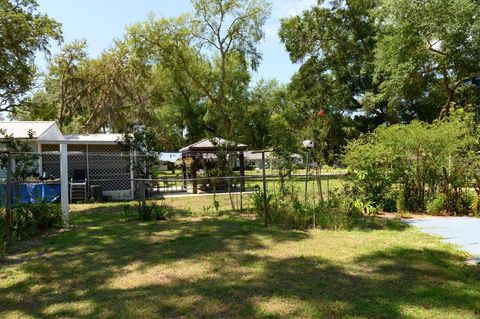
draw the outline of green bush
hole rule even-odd
[[[12,223],[13,233],[18,239],[22,239],[37,235],[44,232],[52,229],[61,228],[63,225],[63,220],[61,208],[59,204],[39,203],[34,204],[19,204],[12,207],[13,218]]]
[[[475,163],[480,163],[476,144],[475,131],[472,127],[472,119],[467,117],[461,110],[453,111],[449,118],[429,124],[416,121],[406,125],[380,126],[375,132],[349,143],[344,159],[349,169],[348,177],[351,185],[351,196],[366,205],[388,211],[395,210],[395,206],[398,211],[446,211],[450,213],[468,213],[472,202],[466,190],[471,184],[479,170]],[[440,194],[445,199],[440,207]],[[397,196],[391,196],[396,192]]]
[[[167,208],[166,207],[163,203],[159,205],[155,202],[147,203],[148,202],[141,204],[138,206],[138,211],[140,219],[144,221],[164,220],[167,218],[168,212]]]
[[[445,202],[445,198],[443,195],[439,194],[437,194],[428,201],[427,204],[426,208],[428,213],[435,214],[437,214],[443,211]]]
[[[310,204],[306,204],[298,199],[295,193],[285,196],[270,192],[267,195],[267,207],[269,218],[269,223],[287,228],[302,229],[312,228],[315,215],[315,224],[317,228],[338,230],[343,229],[350,229],[362,215],[359,208],[350,200],[347,197],[332,193],[328,200],[314,205]],[[259,218],[264,219],[263,193],[257,190],[252,196],[252,204],[255,212]]]
[[[357,219],[361,214],[357,215],[358,209],[357,211],[356,206],[347,207],[341,203],[336,207],[330,206],[325,203],[318,203],[313,209],[315,213],[316,223],[316,227],[322,229],[327,229],[338,230],[349,229],[353,227]]]
[[[474,195],[473,198],[471,207],[471,211],[473,215],[477,216],[479,215],[480,205],[480,199],[478,195]]]
[[[61,228],[63,225],[63,218],[61,208],[59,204],[39,203],[34,204],[17,204],[12,207],[12,216],[10,232],[12,241],[16,242],[22,240],[44,233],[50,230]],[[5,217],[6,213],[3,207],[0,214],[0,226],[3,233],[5,230]],[[11,246],[12,243],[4,243],[4,245]]]

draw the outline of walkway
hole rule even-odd
[[[442,237],[443,241],[460,246],[464,250],[471,254],[473,258],[471,262],[476,263],[474,262],[480,263],[480,218],[464,217],[430,217],[426,218],[404,221],[409,224],[418,227],[422,231],[429,234]]]

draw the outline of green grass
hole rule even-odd
[[[328,180],[324,177],[321,181],[322,193],[325,199],[328,192],[332,192],[334,191],[343,189],[343,184],[345,181],[340,177],[332,177],[328,178]],[[297,178],[299,179],[286,180],[285,184],[287,188],[292,189],[295,193],[299,194],[300,198],[304,197],[305,189],[305,179]],[[307,186],[307,196],[310,201],[318,201],[320,192],[319,193],[318,185],[317,181],[309,180]],[[267,188],[269,191],[279,193],[280,189],[280,181],[277,179],[273,180],[267,180]],[[248,180],[246,184],[247,189],[250,189],[255,186],[262,188],[262,179],[255,180]]]
[[[0,266],[0,318],[219,318],[285,318],[480,318],[480,276],[478,271],[464,264],[466,255],[412,228],[392,222],[374,220],[375,227],[341,231],[292,231],[263,227],[251,217],[229,213],[205,213],[200,204],[208,204],[211,199],[193,199],[188,204],[183,197],[167,201],[173,208],[169,221],[147,223],[122,214],[122,204],[84,205],[73,206],[72,221],[73,229],[47,238],[43,243],[8,258]]]
[[[344,176],[323,176],[321,180],[322,194],[323,198],[326,199],[329,193],[334,191],[343,189],[345,181]],[[286,186],[288,187],[298,194],[302,199],[305,193],[305,177],[292,177],[291,179],[287,178],[285,180]],[[263,186],[261,171],[250,170],[245,172],[248,179],[246,179],[246,186],[247,190],[251,190],[255,187],[259,187],[261,189]],[[319,202],[320,194],[317,181],[313,181],[313,174],[307,185],[307,196],[309,201],[314,202]],[[280,187],[280,182],[278,178],[269,178],[267,181],[267,188],[269,191],[279,193]],[[163,171],[159,173],[159,178],[166,177],[172,177],[176,176],[181,179],[181,171],[177,170],[175,176],[169,171]],[[345,173],[345,170],[330,168],[322,170],[324,174],[331,173]],[[305,169],[297,169],[292,172],[292,174],[305,174]],[[274,174],[278,174],[278,170],[271,170],[270,169],[266,170],[266,175]]]

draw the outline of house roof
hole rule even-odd
[[[110,144],[114,145],[122,138],[122,134],[107,133],[105,134],[86,134],[64,135],[65,141],[69,144],[100,144],[104,145],[106,144]]]
[[[29,138],[29,131],[32,130],[34,134],[34,139],[41,139],[50,133],[53,137],[54,134],[56,137],[61,136],[60,132],[54,121],[0,121],[0,129],[5,129],[7,134],[12,134],[14,138],[18,138],[23,139]]]
[[[26,139],[29,138],[28,134],[31,129],[34,133],[34,140],[41,144],[58,144],[65,141],[68,144],[99,144],[103,145],[107,144],[111,145],[115,145],[122,136],[122,134],[115,134],[111,133],[103,134],[81,134],[63,135],[59,129],[55,121],[0,121],[0,129],[5,129],[7,134],[13,134],[14,138]]]
[[[253,160],[251,161],[258,160],[262,160],[262,153],[260,152],[246,151],[244,154],[245,159],[248,160]],[[270,157],[271,153],[272,152],[265,152],[265,158],[266,158]]]
[[[187,146],[178,151],[182,153],[193,152],[213,152],[221,150],[234,151],[243,150],[247,149],[247,145],[243,144],[237,144],[234,142],[223,139],[218,137],[214,137],[209,139],[204,139],[200,141]],[[224,147],[227,149],[222,149]]]
[[[247,151],[244,153],[245,159],[254,161],[255,160],[260,160],[262,159],[262,155],[261,152],[249,151]],[[267,159],[271,158],[275,158],[275,154],[273,152],[267,151],[269,152],[265,152],[265,158]],[[298,159],[302,159],[302,156],[298,154],[294,153],[293,153],[289,156],[292,158]]]

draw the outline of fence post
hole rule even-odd
[[[327,199],[327,203],[329,207],[329,180],[330,176],[328,173],[326,177],[327,178],[326,182],[327,194],[326,193]]]
[[[268,213],[267,202],[266,183],[265,160],[265,151],[262,151],[262,163],[263,183],[263,206],[265,221],[265,227],[268,227]]]
[[[60,143],[60,164],[61,186],[61,205],[65,226],[68,227],[69,223],[69,201],[68,178],[68,148],[66,143]]]
[[[244,188],[241,187],[240,190],[240,212],[243,213],[243,194]],[[245,176],[241,177],[243,181],[243,187],[245,187]]]
[[[6,214],[5,219],[5,223],[4,244],[6,249],[8,250],[11,242],[11,233],[12,211],[11,207],[12,203],[12,186],[11,188],[12,180],[12,160],[10,151],[7,154],[7,170],[6,191],[5,212]]]
[[[307,148],[306,159],[306,166],[305,183],[305,204],[307,203],[307,199],[308,183],[309,163],[309,155],[308,150]]]

